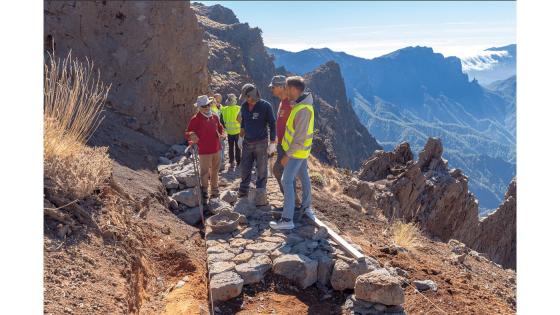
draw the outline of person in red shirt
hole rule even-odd
[[[200,163],[201,189],[203,202],[206,206],[208,198],[208,181],[210,178],[210,183],[211,193],[210,198],[219,198],[218,179],[218,173],[220,165],[221,143],[221,139],[225,138],[224,129],[217,115],[213,114],[210,107],[213,101],[211,97],[210,98],[206,95],[198,96],[197,101],[194,105],[198,108],[198,113],[193,116],[190,120],[184,138],[193,143],[198,145],[198,150]]]
[[[278,182],[281,192],[284,193],[281,181],[284,168],[280,162],[285,155],[285,152],[281,145],[285,131],[288,118],[291,112],[292,106],[288,98],[286,91],[286,77],[282,75],[278,75],[273,77],[269,86],[273,95],[281,100],[278,110],[276,123],[277,143],[277,157],[272,170],[274,175]],[[295,195],[296,197],[296,208],[299,208],[301,202],[296,191]],[[294,189],[296,189],[296,184],[294,180]]]

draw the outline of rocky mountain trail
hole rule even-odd
[[[262,312],[288,313],[294,311],[324,313],[365,313],[370,314],[434,312],[461,312],[466,309],[468,313],[515,313],[515,272],[503,268],[457,240],[450,240],[449,244],[433,240],[429,234],[420,238],[419,245],[411,249],[396,247],[389,232],[390,223],[384,213],[369,211],[367,205],[357,208],[364,203],[344,193],[349,191],[343,183],[351,183],[357,179],[354,174],[330,167],[312,158],[310,168],[312,176],[322,177],[313,184],[314,210],[319,217],[368,257],[366,263],[353,260],[335,243],[323,234],[305,217],[297,223],[295,231],[286,233],[271,231],[267,223],[277,215],[273,209],[281,207],[283,199],[276,182],[271,176],[267,185],[270,206],[256,207],[251,199],[255,194],[250,194],[249,199],[214,201],[213,209],[221,209],[242,211],[247,220],[237,230],[223,234],[213,232],[211,228],[206,228],[208,267],[217,314]],[[445,171],[445,161],[433,162],[442,152],[435,141],[422,155],[421,169],[441,172]],[[388,165],[379,172],[402,172],[397,163],[414,163],[404,144],[397,155],[385,154],[381,156]],[[237,170],[231,169],[220,173],[222,197],[234,195],[239,183]],[[365,171],[357,175],[373,176]],[[199,216],[198,210],[190,215]],[[286,303],[293,305],[288,309]]]
[[[262,309],[261,305],[266,305],[271,310],[282,313],[289,311],[280,305],[268,305],[269,301],[277,299],[277,295],[285,295],[292,291],[294,301],[303,293],[308,301],[301,306],[302,310],[318,309],[319,305],[335,296],[339,304],[343,302],[342,294],[333,290],[354,289],[357,277],[370,271],[379,270],[392,277],[374,258],[369,257],[364,261],[356,261],[329,237],[325,228],[318,228],[306,216],[296,223],[295,231],[272,231],[267,224],[278,217],[280,213],[272,210],[282,206],[282,197],[277,183],[271,176],[267,186],[268,198],[270,202],[268,206],[255,207],[255,188],[250,191],[248,198],[222,200],[210,199],[207,216],[218,213],[213,217],[206,219],[205,236],[211,295],[214,306],[220,313],[251,312],[255,285],[262,293],[267,295],[267,300],[255,306],[257,310]],[[172,210],[186,222],[200,227],[200,215],[198,209],[191,211],[193,205],[182,202],[178,199],[177,187],[166,187],[170,198],[177,200],[182,208]],[[168,176],[183,174],[194,177],[189,159],[185,157],[177,158],[177,163],[158,166],[162,180]],[[243,219],[236,230],[222,232],[213,227],[210,220],[225,213],[240,213]],[[226,199],[234,195],[239,183],[237,169],[221,171],[222,195]],[[330,311],[341,312],[340,305],[333,304]],[[382,305],[374,297],[367,297],[372,305],[376,303]],[[183,185],[179,188],[188,193],[192,188]],[[167,156],[171,157],[174,150],[171,146]],[[392,305],[383,305],[383,309],[391,309]],[[387,289],[382,286],[377,289],[382,292]]]
[[[321,63],[305,76],[315,96],[317,131],[309,164],[315,216],[367,257],[356,261],[304,214],[290,233],[270,230],[268,222],[278,216],[284,197],[270,171],[266,195],[269,205],[256,207],[254,186],[247,198],[238,198],[239,170],[234,168],[220,172],[220,198],[211,200],[205,222],[201,222],[194,165],[184,153],[187,145],[180,143],[186,122],[196,110],[191,105],[197,95],[212,92],[237,94],[244,83],[255,82],[265,98],[276,105],[267,87],[271,77],[281,69],[275,69],[272,57],[266,53],[260,30],[240,22],[232,11],[219,5],[211,6],[186,2],[45,2],[45,48],[64,54],[71,49],[78,58],[91,58],[101,70],[101,78],[112,85],[101,124],[87,145],[107,148],[112,165],[112,175],[91,196],[78,200],[60,200],[45,193],[44,248],[44,307],[47,314],[133,313],[138,314],[209,314],[233,314],[275,313],[280,314],[347,314],[428,313],[513,314],[516,309],[516,277],[515,268],[516,180],[512,182],[501,206],[483,220],[478,219],[477,200],[468,187],[468,178],[460,169],[449,169],[440,139],[430,139],[416,161],[408,143],[399,144],[393,152],[381,151],[376,139],[361,125],[348,97],[340,66],[333,62]],[[400,246],[395,240],[394,223],[398,220],[416,223],[422,230],[411,246]]]

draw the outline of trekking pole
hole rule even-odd
[[[185,152],[186,154],[189,150],[191,154],[191,159],[193,163],[195,175],[197,180],[196,191],[198,198],[199,208],[202,224],[204,228],[205,226],[204,217],[202,203],[202,196],[201,183],[200,170],[199,168],[200,164],[198,150],[198,146],[195,144],[190,144],[192,145],[188,146]]]
[[[193,163],[195,170],[195,175],[197,179],[197,188],[196,193],[198,194],[199,208],[202,222],[203,226],[204,242],[206,248],[207,244],[206,230],[203,212],[202,201],[201,181],[200,174],[199,166],[200,164],[198,151],[198,147],[196,144],[189,142],[189,145],[185,151],[186,155],[190,152],[190,157]],[[210,280],[208,262],[208,254],[206,254],[207,267],[206,280],[206,285],[209,297],[210,305],[210,314],[214,315],[214,306],[212,293],[210,285]]]

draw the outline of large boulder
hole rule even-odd
[[[273,272],[297,283],[300,288],[305,289],[317,281],[317,268],[318,264],[316,260],[312,260],[306,256],[299,254],[288,254],[277,257],[274,261],[273,266]]]
[[[317,271],[317,281],[326,286],[330,281],[334,264],[334,260],[331,256],[324,252],[320,250],[315,250],[310,256],[310,258],[317,260],[318,264]]]
[[[196,187],[198,184],[198,180],[195,174],[195,172],[193,168],[192,170],[192,166],[186,166],[188,167],[184,168],[180,171],[174,173],[174,175],[180,184],[182,184],[186,187],[191,188]]]
[[[404,292],[400,285],[398,279],[390,275],[388,271],[384,269],[380,269],[358,276],[356,280],[354,290],[356,298],[373,303],[379,303],[387,305],[399,305],[404,303]]]
[[[363,274],[379,269],[380,267],[379,263],[374,259],[370,257],[366,257],[366,259],[362,261],[353,260],[351,263],[341,259],[337,259],[335,262],[330,280],[332,285],[333,289],[338,290],[342,290],[354,288],[355,282],[357,277]]]
[[[191,208],[195,207],[199,205],[199,198],[197,194],[195,189],[187,189],[173,194],[172,197],[174,199],[178,202],[185,205],[190,208]]]
[[[413,280],[413,285],[420,291],[424,291],[428,290],[437,291],[438,288],[436,283],[434,281],[430,280],[415,280],[414,282]]]
[[[172,175],[166,175],[161,178],[162,183],[166,189],[176,189],[179,187],[179,183],[177,179]]]
[[[220,262],[216,262],[212,264],[210,264],[209,269],[209,277],[211,278],[215,275],[221,273],[233,270],[236,266],[235,263],[227,261],[222,261]]]
[[[235,270],[243,279],[245,284],[250,284],[259,282],[264,279],[265,273],[272,268],[272,262],[269,257],[265,255],[261,255],[250,259],[247,263],[243,263],[235,266]]]
[[[201,217],[199,207],[196,207],[192,208],[185,208],[180,212],[177,215],[177,217],[184,221],[186,223],[190,225],[194,225],[201,221]]]
[[[217,302],[226,301],[240,295],[242,291],[243,284],[244,282],[240,275],[232,271],[227,271],[215,275],[211,278],[210,283],[210,288],[213,300],[213,301]]]
[[[272,252],[282,244],[278,243],[270,242],[264,241],[266,242],[258,242],[246,245],[246,249],[253,251],[255,253],[268,253]]]

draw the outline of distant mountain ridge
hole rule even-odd
[[[303,74],[316,64],[333,60],[340,64],[348,95],[351,99],[356,113],[361,122],[385,149],[391,149],[404,140],[409,142],[413,152],[419,152],[426,140],[432,136],[440,137],[447,148],[445,157],[449,160],[451,166],[461,168],[470,178],[470,188],[479,197],[481,213],[497,207],[509,183],[515,174],[516,152],[515,126],[515,97],[507,97],[507,89],[493,90],[483,87],[475,80],[471,81],[463,69],[462,60],[456,57],[445,57],[429,47],[405,47],[379,58],[365,59],[327,49],[310,49],[295,53],[277,49],[266,49],[274,56],[276,68],[282,66],[294,73]]]

